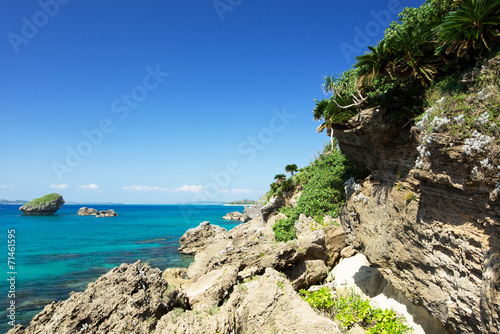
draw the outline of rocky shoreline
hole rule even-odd
[[[34,317],[27,329],[20,325],[10,330],[8,334],[47,333],[123,333],[132,331],[136,333],[283,333],[342,333],[335,322],[317,313],[297,294],[300,289],[318,289],[324,285],[334,291],[353,287],[372,297],[383,294],[387,297],[397,296],[397,292],[367,260],[347,245],[342,227],[331,224],[324,226],[302,215],[296,223],[297,240],[286,243],[275,243],[272,225],[282,216],[276,212],[283,203],[281,199],[273,199],[265,205],[262,201],[244,211],[246,221],[229,231],[204,221],[198,227],[187,231],[180,240],[179,252],[195,255],[195,261],[187,268],[171,268],[162,272],[139,261],[133,264],[122,264],[88,285],[85,292],[71,293],[69,299],[48,305]],[[411,310],[406,316],[418,333],[423,333],[431,328],[445,332],[426,310],[408,305],[399,308]],[[362,264],[352,273],[351,282],[346,276],[331,270],[336,264],[353,268],[352,260],[359,262],[361,257]],[[402,296],[398,296],[400,305],[404,305]]]

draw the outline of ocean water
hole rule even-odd
[[[239,223],[223,220],[222,216],[231,211],[243,211],[243,206],[230,207],[219,205],[194,206],[190,205],[95,205],[89,206],[101,210],[114,209],[120,216],[98,218],[91,216],[78,216],[77,212],[81,205],[64,205],[54,216],[24,216],[18,209],[19,205],[0,205],[0,244],[3,244],[3,258],[0,265],[0,309],[0,333],[5,333],[11,328],[8,309],[10,301],[15,301],[15,324],[28,325],[31,318],[43,309],[47,303],[68,299],[70,291],[84,291],[88,283],[94,281],[112,268],[123,263],[133,263],[138,259],[162,270],[173,267],[188,267],[195,257],[178,253],[179,239],[186,230],[197,226],[203,221],[210,221],[229,230]],[[13,268],[9,268],[8,230],[15,230],[15,256]],[[15,297],[9,296],[12,281],[7,281],[11,276],[15,276]]]

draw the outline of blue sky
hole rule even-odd
[[[1,124],[0,199],[31,199],[52,192],[61,193],[67,201],[84,202],[167,203],[204,200],[221,201],[248,198],[257,199],[267,190],[275,174],[284,172],[284,166],[293,162],[303,168],[328,139],[325,134],[317,134],[315,130],[319,123],[312,120],[313,99],[322,99],[321,80],[323,75],[339,73],[350,68],[356,55],[365,53],[366,46],[377,43],[388,24],[404,6],[419,7],[424,1],[411,0],[365,1],[205,0],[88,1],[78,0],[0,0],[0,55]]]

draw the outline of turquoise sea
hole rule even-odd
[[[186,205],[88,205],[99,210],[115,209],[119,216],[98,218],[94,216],[78,216],[77,211],[83,205],[64,205],[54,216],[24,216],[18,209],[20,205],[0,205],[0,242],[3,246],[3,259],[0,263],[0,273],[2,277],[0,287],[0,333],[4,333],[10,329],[8,314],[9,301],[15,301],[15,321],[26,326],[34,315],[41,311],[47,303],[68,299],[70,291],[84,291],[87,284],[121,263],[133,263],[139,259],[163,270],[170,267],[187,267],[193,260],[193,256],[178,254],[179,239],[187,229],[198,226],[202,221],[209,221],[230,230],[238,223],[223,220],[222,216],[231,211],[243,211],[243,206],[204,205],[200,206]],[[15,230],[15,250],[14,269],[8,267],[8,230]],[[9,298],[10,282],[6,280],[15,275],[15,298]]]

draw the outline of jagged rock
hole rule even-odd
[[[219,308],[206,310],[202,312],[198,310],[175,314],[172,312],[163,317],[158,323],[155,333],[176,333],[180,334],[213,333],[229,334],[234,333],[289,333],[293,334],[314,333],[340,334],[338,327],[330,320],[316,314],[306,302],[302,300],[294,290],[290,283],[275,270],[268,268],[262,275],[236,286],[226,302]]]
[[[95,216],[97,217],[114,217],[119,215],[112,209],[106,211],[105,210],[99,211],[99,214]]]
[[[440,144],[438,135],[434,144],[429,146],[432,162],[431,169],[414,169],[418,145],[405,120],[388,120],[376,110],[367,110],[361,113],[360,122],[347,130],[333,130],[343,152],[349,159],[364,163],[373,173],[361,183],[365,201],[356,201],[356,196],[349,197],[341,215],[341,221],[350,244],[366,255],[370,262],[378,266],[386,279],[395,287],[416,303],[423,306],[452,332],[471,334],[497,332],[500,327],[500,276],[498,272],[500,265],[500,239],[498,234],[500,211],[500,199],[490,199],[490,193],[498,180],[485,180],[481,186],[470,181],[470,168],[467,164],[467,158],[459,145],[442,151],[444,144]],[[415,199],[407,201],[406,196],[411,190]],[[401,187],[393,187],[398,181]]]
[[[243,222],[247,222],[254,219],[263,219],[261,211],[261,209],[264,204],[266,200],[266,195],[264,195],[254,204],[250,206],[245,208],[243,212],[243,216],[241,217],[241,221]]]
[[[224,297],[228,295],[228,293],[237,282],[238,267],[232,266],[226,266],[223,268],[211,271],[198,278],[186,287],[183,287],[183,291],[189,300],[189,303],[192,309],[201,310],[217,307]]]
[[[184,233],[184,234],[180,239],[180,246],[178,251],[184,254],[195,254],[201,249],[205,247],[212,242],[227,239],[229,236],[226,229],[220,227],[216,225],[211,225],[207,220],[195,228],[190,229]]]
[[[53,215],[65,202],[62,196],[56,193],[52,193],[44,196],[40,198],[35,199],[24,205],[18,209],[26,215]]]
[[[80,215],[86,216],[89,215],[98,215],[99,213],[99,211],[95,209],[91,208],[83,207],[79,209],[77,214]]]
[[[355,250],[353,246],[347,246],[341,250],[340,255],[343,258],[349,258],[357,254],[356,248]]]
[[[303,215],[296,224],[298,239],[287,243],[274,243],[274,236],[264,237],[264,231],[273,232],[266,229],[277,216],[272,218],[266,223],[259,219],[253,220],[245,224],[240,225],[228,232],[228,236],[224,239],[208,241],[201,252],[196,253],[195,260],[188,268],[187,275],[192,281],[196,281],[212,271],[234,266],[239,269],[238,278],[243,279],[253,275],[260,275],[268,268],[273,268],[290,276],[294,287],[298,289],[309,286],[326,277],[326,267],[325,262],[328,258],[326,251],[325,238],[325,230],[328,234],[330,229],[342,229],[335,226],[322,226],[311,219],[307,219]],[[297,265],[298,270],[289,270]],[[343,246],[337,250],[338,254]],[[306,264],[311,265],[310,269]]]
[[[188,282],[187,277],[187,268],[168,268],[163,272],[162,276],[168,283],[169,285],[177,287],[180,287]]]
[[[186,298],[176,290],[168,290],[168,284],[162,277],[161,271],[157,269],[152,269],[139,261],[131,265],[123,264],[100,277],[95,283],[90,283],[84,292],[72,293],[68,300],[47,305],[44,310],[33,318],[29,327],[25,328],[21,326],[12,329],[8,334],[63,333],[119,333],[123,332],[150,333],[155,329],[158,320],[176,307],[186,308]]]
[[[260,211],[262,216],[264,220],[267,220],[270,215],[274,213],[278,213],[278,210],[285,205],[285,198],[281,196],[272,196],[266,204],[261,207]]]
[[[240,221],[242,219],[243,215],[243,214],[237,211],[235,211],[227,214],[223,217],[222,218],[226,220],[236,220]]]
[[[287,268],[283,271],[290,280],[292,285],[296,291],[307,288],[310,286],[318,283],[326,278],[328,274],[328,269],[325,264],[324,260],[306,260]]]
[[[328,255],[327,264],[330,267],[337,263],[340,257],[341,250],[345,248],[347,244],[346,236],[342,227],[334,225],[326,225],[330,227],[326,231],[325,236],[325,240],[326,254]]]

